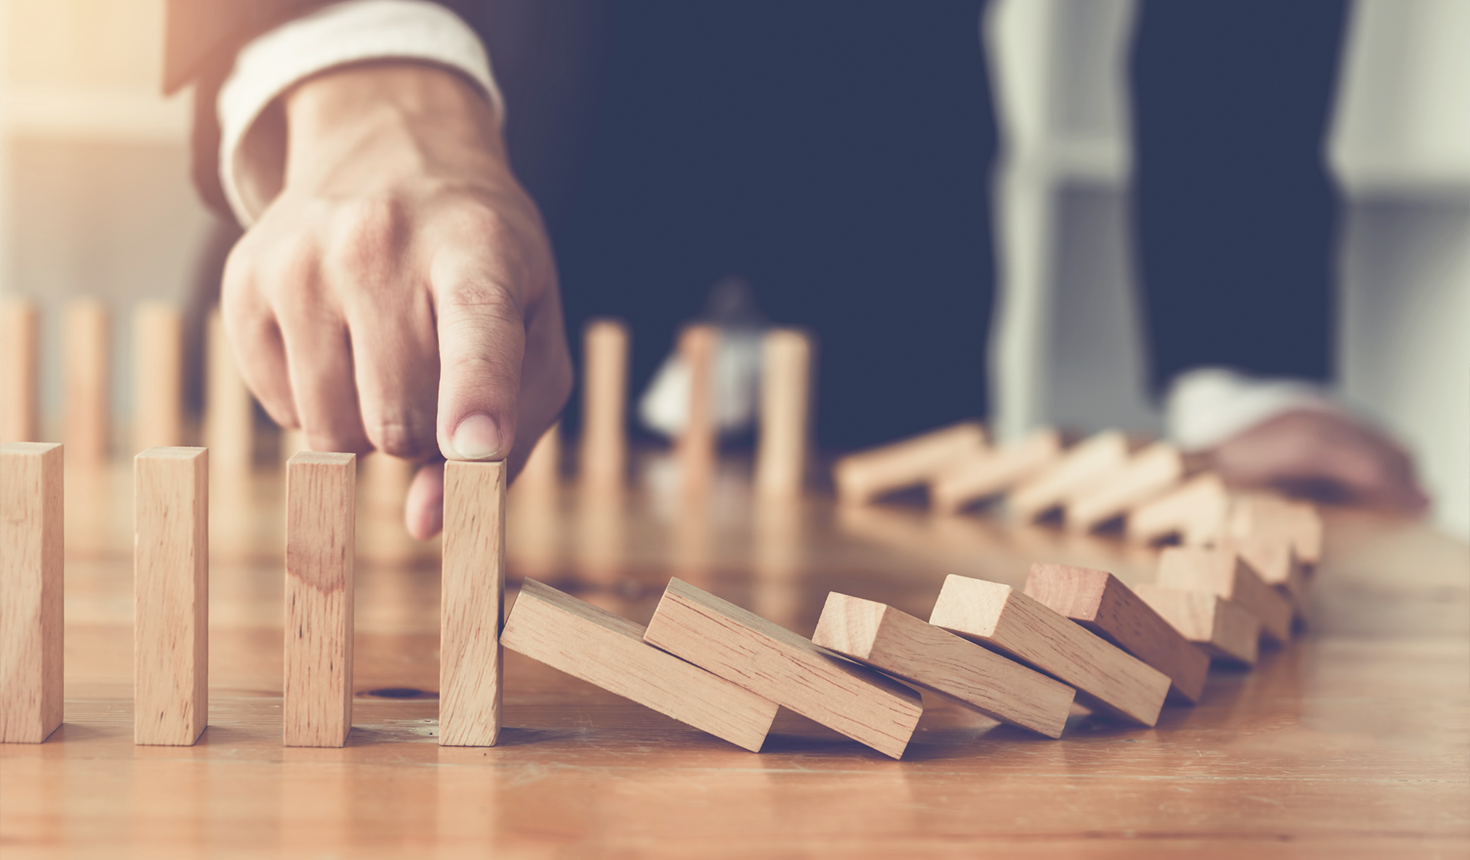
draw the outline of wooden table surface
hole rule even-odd
[[[1250,672],[1216,669],[1198,708],[1167,707],[1157,729],[1132,728],[1075,713],[1061,741],[1041,740],[932,698],[904,760],[894,761],[783,710],[763,752],[754,755],[513,654],[506,655],[506,726],[495,748],[440,748],[436,742],[438,545],[412,543],[380,490],[367,486],[359,509],[355,726],[344,749],[286,749],[281,746],[283,484],[273,472],[213,486],[210,727],[194,748],[134,747],[131,722],[131,477],[125,466],[105,474],[67,478],[66,724],[42,745],[0,745],[0,853],[8,860],[34,856],[576,856],[1003,856],[1199,856],[1470,857],[1470,548],[1429,528],[1351,511],[1328,512],[1326,556],[1315,581],[1309,633]],[[677,575],[808,636],[831,589],[883,601],[925,618],[945,575],[954,572],[1018,584],[1035,559],[1101,566],[1132,582],[1150,576],[1152,551],[974,516],[942,518],[899,506],[840,511],[824,496],[789,505],[755,503],[736,463],[707,496],[692,499],[672,489],[668,461],[654,460],[635,489],[620,496],[586,496],[567,486],[549,498],[513,493],[508,544],[511,580],[536,577],[644,623],[669,576]]]

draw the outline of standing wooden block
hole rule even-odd
[[[1224,533],[1230,502],[1229,495],[1220,476],[1207,472],[1194,477],[1178,487],[1132,510],[1128,517],[1126,525],[1129,538],[1144,543],[1154,543],[1178,535],[1185,544],[1202,544],[1212,542]]]
[[[134,397],[133,446],[136,451],[157,447],[179,446],[183,440],[183,316],[179,307],[166,303],[146,302],[138,305],[134,312]]]
[[[1293,614],[1291,603],[1285,596],[1269,585],[1244,561],[1234,547],[1228,544],[1217,547],[1167,547],[1160,555],[1157,583],[1162,586],[1182,590],[1198,590],[1214,594],[1240,605],[1260,621],[1262,634],[1270,642],[1281,645],[1290,639]]]
[[[1078,689],[1078,701],[1091,709],[1100,709],[1145,726],[1154,726],[1171,685],[1169,677],[1032,598],[1006,585],[951,574],[945,581],[929,622],[1023,661]]]
[[[94,468],[106,462],[110,447],[109,388],[110,344],[108,310],[95,300],[79,300],[69,304],[65,317],[65,371],[66,415],[65,438],[68,460],[79,467]]]
[[[923,710],[918,693],[876,672],[824,652],[811,641],[735,605],[675,578],[670,582],[645,633],[645,641],[894,758],[901,757]]]
[[[505,506],[507,471],[505,462],[447,461],[445,469],[441,602],[440,728],[439,743],[444,746],[494,746],[500,729],[502,704],[502,663],[500,647],[500,626],[503,615],[505,556]]]
[[[1130,509],[1154,499],[1179,483],[1184,474],[1184,463],[1179,450],[1165,443],[1156,443],[1141,451],[1105,481],[1084,488],[1069,498],[1065,507],[1065,519],[1069,528],[1084,532],[1093,530],[1127,514]]]
[[[39,312],[34,304],[28,301],[8,300],[0,307],[0,379],[0,442],[39,442],[40,430],[38,399],[39,359]]]
[[[139,453],[134,460],[135,500],[135,703],[134,732],[137,745],[194,745],[208,722],[208,456],[204,448],[154,447]]]
[[[1062,454],[1063,442],[1060,432],[1048,428],[1033,433],[1020,440],[977,455],[934,478],[930,485],[930,496],[935,508],[945,513],[955,513],[967,506],[1006,491],[1038,474],[1057,461]]]
[[[1016,488],[1009,497],[1010,508],[1022,520],[1035,520],[1064,504],[1067,499],[1123,467],[1129,457],[1130,445],[1126,436],[1115,430],[1094,435],[1070,449],[1053,465]]]
[[[1213,657],[1250,666],[1256,662],[1261,632],[1259,619],[1238,604],[1204,591],[1188,591],[1150,584],[1140,584],[1135,592],[1186,638],[1202,648]]]
[[[811,339],[806,333],[795,329],[776,328],[766,333],[763,348],[761,393],[760,430],[755,469],[755,486],[758,493],[767,497],[795,498],[800,496],[803,490],[808,443],[811,370]]]
[[[538,440],[515,482],[517,497],[534,497],[543,501],[554,500],[558,491],[560,480],[562,448],[560,422],[556,422],[549,427]]]
[[[253,463],[254,447],[254,414],[252,397],[240,373],[227,337],[220,311],[217,307],[209,314],[206,333],[205,435],[214,473],[235,477],[248,473]]]
[[[644,643],[644,627],[533,580],[524,581],[501,638],[505,647],[748,750],[758,753],[768,733],[778,708],[776,704],[680,658]]]
[[[962,422],[916,436],[842,457],[834,466],[834,477],[840,502],[847,504],[865,504],[889,493],[927,483],[953,465],[985,452],[987,444],[984,428],[977,422]]]
[[[628,363],[630,337],[626,323],[612,319],[596,319],[589,323],[584,332],[583,410],[579,473],[583,484],[595,487],[618,487],[624,482],[627,468],[627,447],[626,424]]]
[[[679,336],[678,352],[689,371],[690,378],[688,419],[677,441],[676,452],[681,472],[681,479],[686,489],[700,489],[706,487],[713,476],[717,465],[718,428],[714,411],[715,361],[719,338],[718,330],[714,325],[688,325]]]
[[[285,652],[283,706],[284,743],[288,746],[343,747],[351,727],[352,695],[356,456],[345,453],[299,452],[287,465],[286,579],[285,584]]]
[[[989,717],[1054,738],[1061,736],[1076,693],[1072,688],[1049,677],[887,605],[834,592],[829,594],[812,641],[817,645],[942,694]]]
[[[63,450],[60,444],[8,442],[0,444],[0,743],[42,743],[63,720],[63,595],[64,559]]]
[[[1200,700],[1209,668],[1209,656],[1188,641],[1126,586],[1109,572],[1063,565],[1038,563],[1031,566],[1024,590],[1025,594],[1121,648],[1169,677],[1171,699],[1194,705]]]

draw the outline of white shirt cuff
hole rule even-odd
[[[1252,378],[1224,368],[1212,367],[1188,371],[1175,378],[1165,399],[1165,420],[1169,435],[1182,450],[1197,451],[1211,448],[1286,411],[1301,409],[1341,411],[1320,387],[1298,380]]]
[[[220,179],[227,200],[241,225],[249,226],[270,201],[254,199],[241,180],[247,167],[241,144],[260,115],[277,97],[301,80],[333,67],[364,61],[389,58],[421,60],[454,69],[479,85],[501,118],[504,114],[503,100],[491,72],[489,58],[477,34],[453,12],[443,6],[423,0],[347,0],[286,23],[254,39],[238,52],[233,70],[220,90],[216,105],[221,134],[219,156]]]

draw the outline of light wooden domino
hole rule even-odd
[[[624,483],[627,466],[626,420],[629,352],[629,334],[627,325],[620,320],[598,319],[590,322],[584,332],[583,404],[581,446],[578,466],[581,482],[592,487],[617,487]]]
[[[1221,478],[1215,473],[1207,472],[1198,475],[1155,499],[1132,509],[1126,521],[1126,531],[1130,539],[1144,543],[1155,543],[1178,535],[1184,544],[1202,544],[1212,542],[1224,533],[1230,504],[1229,495]]]
[[[133,321],[134,385],[132,445],[135,451],[158,447],[175,447],[183,443],[183,314],[178,306],[162,302],[143,302],[135,308]]]
[[[1239,604],[1204,591],[1174,589],[1154,584],[1140,584],[1134,591],[1187,639],[1218,659],[1253,666],[1257,659],[1261,631],[1259,620]]]
[[[756,492],[765,497],[794,498],[800,496],[803,490],[808,441],[811,369],[811,338],[804,332],[796,329],[774,328],[764,336],[762,358],[760,428],[756,456],[754,479]]]
[[[40,428],[38,400],[39,365],[39,311],[33,302],[7,299],[0,307],[0,365],[0,442],[40,442]]]
[[[40,743],[53,733],[63,720],[64,701],[63,680],[64,641],[63,608],[64,562],[64,503],[63,450],[61,445],[32,442],[6,442],[0,445],[0,743]]]
[[[1160,554],[1157,583],[1168,588],[1205,591],[1237,603],[1255,616],[1261,623],[1262,635],[1273,644],[1282,644],[1290,639],[1293,615],[1292,605],[1284,595],[1263,581],[1257,572],[1245,562],[1233,546],[1228,544],[1218,547],[1166,547]]]
[[[235,477],[248,473],[252,465],[254,452],[254,428],[253,399],[239,370],[229,343],[220,311],[217,307],[209,315],[206,328],[205,440],[210,451],[211,469],[218,475]]]
[[[1308,567],[1315,566],[1320,560],[1323,537],[1323,530],[1321,518],[1315,507],[1310,504],[1263,494],[1250,494],[1236,498],[1231,508],[1228,531],[1231,537],[1246,538],[1269,536],[1285,537],[1290,543],[1298,563]]]
[[[65,439],[68,463],[90,469],[106,463],[110,449],[109,381],[110,353],[110,316],[105,306],[94,300],[78,300],[69,304],[65,314]]]
[[[962,422],[897,442],[846,456],[836,462],[833,473],[839,501],[845,504],[865,504],[890,493],[927,483],[952,465],[984,452],[987,444],[984,428],[976,422]]]
[[[1088,438],[1065,452],[1061,458],[1040,473],[1016,487],[1007,500],[1012,513],[1024,521],[1035,520],[1062,506],[1067,499],[1122,468],[1128,459],[1131,447],[1128,438],[1119,431],[1107,431]]]
[[[707,487],[712,479],[717,465],[718,430],[715,412],[715,361],[719,343],[718,329],[711,325],[688,325],[681,333],[677,347],[678,353],[688,368],[690,383],[687,421],[676,443],[676,457],[679,464],[682,485],[687,490],[699,491]]]
[[[1308,582],[1304,569],[1297,559],[1290,537],[1280,534],[1258,534],[1249,536],[1219,540],[1218,545],[1234,549],[1239,555],[1261,579],[1284,595],[1292,605],[1295,617],[1304,618],[1308,597]]]
[[[1082,488],[1068,498],[1065,504],[1065,521],[1068,528],[1080,531],[1091,531],[1128,514],[1132,508],[1156,498],[1178,483],[1184,475],[1184,462],[1181,454],[1174,446],[1160,442],[1149,446],[1139,452],[1105,480]]]
[[[545,501],[554,500],[560,483],[562,448],[560,422],[556,422],[549,427],[538,440],[515,482],[516,497],[533,497]]]
[[[896,759],[901,757],[921,715],[922,701],[915,691],[876,672],[825,652],[811,641],[735,605],[675,578],[671,580],[645,633],[645,641]]]
[[[441,637],[439,743],[445,746],[490,746],[495,744],[502,724],[503,674],[499,636],[503,610],[505,556],[505,506],[507,471],[505,462],[476,462],[450,461],[445,464],[444,515],[441,587]]]
[[[930,483],[930,499],[935,508],[941,512],[954,513],[970,505],[1004,492],[1038,474],[1053,464],[1063,455],[1063,441],[1060,433],[1053,429],[1043,429],[1014,442],[977,453],[932,479]]]

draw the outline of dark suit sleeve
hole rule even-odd
[[[1335,300],[1332,274],[1338,200],[1324,163],[1324,139],[1336,84],[1346,11],[1344,0],[1188,0],[1149,1],[1141,10],[1133,58],[1136,220],[1140,269],[1154,389],[1162,390],[1176,374],[1203,365],[1225,365],[1251,374],[1328,380],[1334,371]]]

